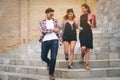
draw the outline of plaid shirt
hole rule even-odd
[[[46,19],[42,20],[41,20],[39,24],[40,24],[40,30],[42,35],[39,40],[39,42],[43,42],[42,41],[45,35],[50,33],[54,32],[53,29],[47,29],[46,26]],[[54,27],[60,29],[60,26],[58,26],[57,21],[58,20],[53,19],[53,21]],[[62,41],[62,39],[59,31],[58,33],[55,34],[58,36],[59,41]]]

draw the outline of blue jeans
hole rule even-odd
[[[41,59],[45,62],[46,62],[49,67],[50,67],[49,70],[49,75],[54,75],[55,67],[56,63],[56,59],[58,51],[58,40],[55,39],[55,40],[46,41],[42,42],[41,53]],[[48,53],[50,49],[51,52],[50,59],[48,57]]]

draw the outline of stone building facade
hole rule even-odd
[[[103,33],[103,37],[106,36],[108,37],[108,41],[110,42],[109,44],[111,51],[116,51],[120,52],[120,9],[119,11],[120,7],[120,1],[116,0],[97,0],[96,6],[97,14],[97,23],[98,27],[102,28],[103,30],[102,29]]]
[[[48,80],[48,72],[46,69],[46,64],[41,60],[40,55],[41,50],[40,48],[41,46],[38,40],[40,36],[39,29],[39,21],[45,17],[44,12],[45,9],[49,7],[53,8],[55,11],[55,16],[54,16],[58,21],[59,25],[61,23],[62,19],[62,18],[65,14],[67,8],[73,8],[75,13],[77,17],[76,20],[78,20],[81,14],[81,7],[80,9],[81,4],[86,3],[89,5],[93,13],[97,14],[97,28],[92,28],[93,34],[93,42],[94,48],[89,52],[91,52],[90,57],[90,62],[91,70],[87,70],[83,69],[85,65],[79,64],[80,52],[81,54],[79,39],[77,42],[75,50],[74,61],[73,69],[71,70],[67,69],[68,63],[68,62],[64,60],[64,50],[63,46],[60,46],[58,52],[56,67],[55,73],[57,80],[72,80],[70,79],[79,80],[79,79],[88,80],[120,80],[120,9],[120,0],[0,0],[0,54],[0,80]]]

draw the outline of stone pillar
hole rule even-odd
[[[21,45],[23,45],[27,43],[28,41],[28,0],[20,0],[20,24],[21,34],[20,32],[21,36]]]

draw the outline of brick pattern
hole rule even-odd
[[[38,40],[40,36],[39,27],[39,21],[44,18],[44,10],[49,7],[53,8],[55,11],[55,17],[58,21],[60,25],[61,24],[62,18],[65,15],[66,9],[71,8],[73,8],[77,18],[76,17],[77,22],[81,13],[81,7],[80,9],[81,4],[86,3],[88,3],[90,6],[93,12],[95,12],[95,0],[63,0],[65,1],[57,0],[52,0],[52,2],[49,0],[0,0],[0,35],[0,53],[5,52],[12,48],[18,48],[16,47],[25,43],[27,43],[34,40]],[[92,6],[91,4],[92,2]]]
[[[29,40],[37,40],[35,39],[39,38],[39,33],[38,35],[39,31],[39,24],[38,24],[40,20],[45,18],[45,16],[44,12],[46,8],[50,7],[54,9],[55,10],[55,14],[54,18],[55,18],[57,19],[59,24],[61,24],[62,18],[66,13],[66,10],[69,8],[73,8],[77,18],[76,17],[77,22],[81,13],[81,7],[80,9],[81,4],[85,3],[85,0],[63,0],[65,1],[57,0],[52,0],[52,2],[48,1],[50,0],[43,1],[45,0],[41,0],[33,1],[35,0],[30,0],[29,3]]]
[[[0,0],[0,52],[6,52],[9,48],[10,47],[14,48],[18,46],[20,43],[20,31],[19,33],[20,29],[20,24],[19,19],[20,21],[19,14],[20,14],[19,7],[19,0]]]

